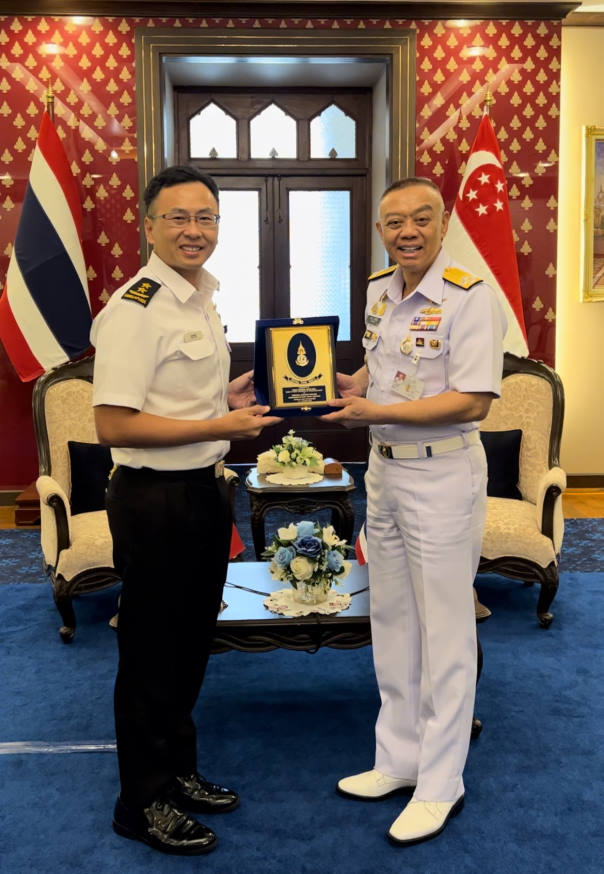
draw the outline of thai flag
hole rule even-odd
[[[365,523],[363,523],[356,540],[354,549],[356,558],[359,565],[363,565],[368,562],[367,543],[366,538]]]
[[[32,380],[51,368],[71,360],[90,348],[89,332],[92,320],[82,245],[82,213],[77,187],[61,142],[48,113],[44,112],[36,145],[13,250],[8,269],[4,291],[0,301],[0,339],[22,382]]]

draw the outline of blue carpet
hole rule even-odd
[[[117,784],[117,769],[114,753],[15,753],[0,755],[2,859],[7,874],[109,874],[120,869],[139,874],[205,871],[220,874],[478,874],[601,874],[604,855],[604,801],[602,795],[604,723],[602,629],[604,617],[604,573],[566,571],[554,604],[556,619],[548,631],[538,628],[534,614],[536,591],[492,575],[478,578],[479,596],[493,611],[493,617],[479,628],[486,659],[475,711],[485,724],[482,736],[472,743],[465,775],[467,798],[465,809],[436,841],[405,849],[390,848],[383,834],[401,809],[400,799],[365,805],[337,798],[332,789],[338,777],[372,765],[374,721],[378,704],[369,648],[347,652],[323,650],[314,655],[281,651],[263,654],[230,653],[213,657],[196,714],[200,739],[200,764],[209,774],[242,792],[242,807],[228,816],[210,820],[220,836],[219,850],[204,859],[170,858],[115,836],[109,825]],[[75,744],[88,741],[113,742],[112,689],[116,659],[115,634],[106,624],[115,607],[115,589],[78,599],[78,634],[73,646],[62,646],[57,635],[57,616],[48,586],[23,585],[34,578],[12,568],[19,581],[0,587],[4,704],[0,718],[0,744],[29,741]],[[6,532],[10,542],[35,544],[36,532]]]

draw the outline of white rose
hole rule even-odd
[[[330,525],[322,528],[322,539],[325,544],[329,546],[333,546],[337,545],[341,542],[332,525]]]
[[[290,523],[289,527],[283,527],[279,528],[277,532],[277,536],[279,540],[284,541],[288,540],[291,541],[296,539],[298,535],[296,523]]]
[[[290,454],[288,450],[284,449],[279,452],[277,459],[279,463],[284,463],[284,464],[290,461]]]
[[[310,579],[315,571],[315,564],[309,560],[306,556],[297,556],[290,562],[290,569],[296,579],[302,581]]]

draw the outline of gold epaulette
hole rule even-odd
[[[442,277],[447,281],[466,290],[483,281],[480,277],[474,276],[461,268],[450,266],[443,271]]]
[[[373,273],[368,277],[368,282],[384,276],[388,275],[392,273],[397,269],[397,265],[394,265],[387,268],[377,271]]]
[[[143,277],[134,284],[122,294],[122,298],[128,300],[132,300],[145,307],[148,305],[153,296],[161,286],[161,283],[148,278]]]

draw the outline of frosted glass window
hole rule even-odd
[[[295,191],[289,193],[290,239],[290,318],[330,315],[338,315],[340,319],[338,340],[350,340],[350,191],[321,190],[317,191]]]
[[[214,296],[214,301],[223,322],[227,327],[227,339],[230,343],[255,341],[255,322],[260,316],[259,243],[259,193],[255,191],[237,191],[221,190],[219,208],[221,217],[219,228],[219,245],[204,266],[220,281],[220,289]]]
[[[311,121],[310,128],[311,158],[356,158],[356,122],[335,105],[332,104]]]
[[[236,120],[212,102],[191,119],[189,127],[190,133],[190,155],[195,158],[237,158]]]
[[[251,120],[250,125],[251,158],[255,159],[278,158],[297,158],[296,131],[296,121],[274,104],[272,104]]]

